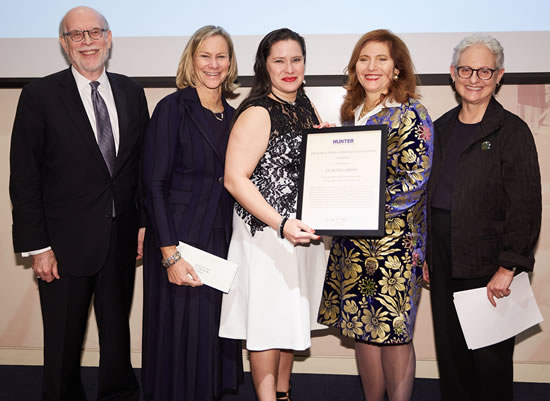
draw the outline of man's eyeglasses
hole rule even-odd
[[[64,32],[62,36],[69,36],[72,41],[77,42],[81,42],[84,38],[86,31],[92,40],[98,40],[102,37],[103,33],[107,31],[107,29],[96,27],[88,30],[73,30],[69,32]]]
[[[472,76],[475,71],[478,78],[483,80],[487,80],[491,79],[493,75],[498,69],[493,69],[484,67],[484,68],[475,69],[467,66],[456,66],[456,70],[458,77],[466,79]]]

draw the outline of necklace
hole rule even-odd
[[[271,94],[278,100],[282,103],[287,104],[291,106],[296,106],[296,101],[290,101],[283,99],[278,96],[272,91]]]
[[[376,107],[376,105],[371,107],[368,106],[366,101],[363,105],[363,106],[360,113],[359,118],[360,119],[362,118]]]
[[[212,113],[217,120],[219,121],[223,121],[224,117],[224,110],[223,105],[221,101],[216,103],[216,102],[213,103],[207,102],[199,97],[201,105],[204,109]],[[219,109],[221,108],[221,112],[216,112],[213,110]]]

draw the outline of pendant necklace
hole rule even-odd
[[[212,111],[213,114],[215,118],[219,121],[223,121],[224,117],[224,115],[223,111],[219,113],[214,112]]]

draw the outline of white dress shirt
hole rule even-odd
[[[118,153],[119,143],[119,132],[118,117],[114,98],[109,80],[104,69],[101,75],[97,80],[100,84],[97,89],[104,100],[106,104],[112,128],[112,132],[114,137],[115,147],[115,152]],[[71,70],[75,79],[78,90],[92,128],[97,142],[97,135],[96,120],[91,97],[91,91],[90,80],[81,75],[75,68],[71,67]]]
[[[354,111],[355,119],[355,125],[360,126],[365,125],[366,121],[372,116],[377,114],[384,108],[396,107],[400,107],[401,103],[390,100],[383,101],[385,102],[379,104],[361,118],[359,118],[362,109],[364,104],[364,102],[359,105]]]

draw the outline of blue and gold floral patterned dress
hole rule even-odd
[[[431,166],[433,125],[425,107],[413,99],[403,104],[390,102],[380,105],[363,118],[358,118],[362,105],[356,110],[356,125],[385,124],[389,125],[387,157],[385,236],[381,238],[357,237],[333,237],[318,320],[320,323],[340,328],[344,336],[367,342],[381,344],[402,344],[411,342],[422,280],[422,265],[424,261],[426,232],[426,187]]]

